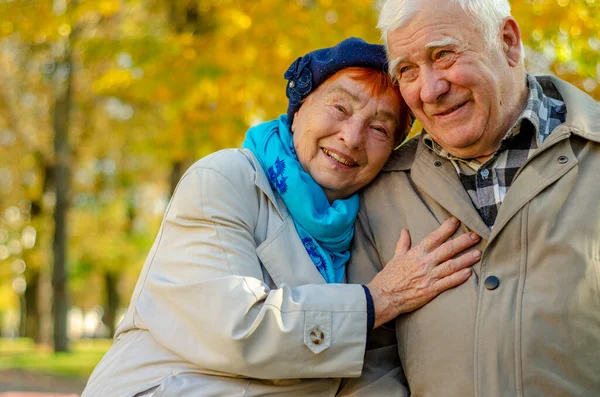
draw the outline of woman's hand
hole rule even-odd
[[[372,296],[375,310],[375,328],[393,319],[400,314],[412,311],[419,308],[429,302],[439,294],[464,282],[470,277],[472,271],[469,267],[476,263],[481,257],[481,251],[473,250],[454,258],[458,254],[478,243],[481,238],[473,232],[464,234],[452,240],[447,241],[454,233],[460,224],[457,218],[450,218],[412,249],[409,232],[404,228],[402,231],[393,257],[367,286]]]

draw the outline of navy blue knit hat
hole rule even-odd
[[[388,68],[385,50],[382,45],[370,44],[359,38],[351,37],[330,48],[326,48],[313,51],[295,60],[284,74],[284,78],[288,80],[286,92],[289,102],[287,113],[290,126],[293,120],[294,115],[299,109],[303,100],[321,84],[338,71],[350,67],[365,67],[380,70],[387,72]]]

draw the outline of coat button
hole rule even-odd
[[[437,160],[433,162],[434,166],[438,168],[442,166],[442,162],[439,160]]]
[[[324,338],[324,334],[323,333],[319,328],[315,328],[311,331],[310,336],[311,342],[314,344],[319,345],[323,342]]]
[[[560,164],[564,164],[568,162],[568,157],[563,155],[558,157],[558,161]]]
[[[488,276],[484,282],[485,287],[489,290],[493,290],[497,288],[499,286],[500,282],[500,280],[495,276]]]

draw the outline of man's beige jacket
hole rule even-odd
[[[361,373],[366,341],[366,295],[360,285],[327,284],[312,262],[298,236],[294,224],[280,198],[273,193],[266,176],[254,156],[248,150],[224,150],[200,160],[182,178],[167,210],[160,230],[135,289],[128,312],[117,330],[115,343],[92,374],[82,397],[130,397],[139,395],[159,397],[242,396],[334,396],[340,384],[340,377],[356,377]]]
[[[537,78],[546,94],[552,96],[559,92],[567,106],[567,121],[556,129],[519,171],[502,204],[494,228],[490,230],[481,219],[460,182],[452,163],[437,156],[423,145],[422,138],[411,141],[395,154],[377,180],[364,192],[349,273],[349,282],[367,282],[392,257],[401,229],[408,228],[414,242],[419,242],[452,214],[462,221],[460,233],[474,231],[483,237],[479,247],[483,252],[481,261],[473,267],[474,273],[465,283],[444,293],[419,310],[399,317],[396,322],[397,348],[412,397],[497,397],[600,396],[600,105],[582,92],[557,78]]]

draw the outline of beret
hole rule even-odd
[[[332,47],[315,50],[295,60],[285,73],[283,77],[287,80],[286,95],[289,101],[287,112],[289,125],[291,125],[295,114],[299,109],[303,100],[321,84],[334,74],[343,69],[351,67],[363,67],[381,70],[387,72],[388,68],[386,52],[383,45],[370,44],[359,38],[352,37],[346,39]]]

